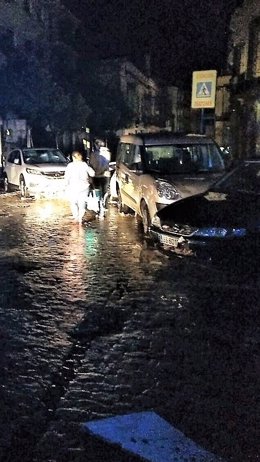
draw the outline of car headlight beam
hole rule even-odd
[[[203,237],[215,238],[236,237],[244,237],[246,234],[246,229],[244,228],[230,228],[212,227],[209,227],[205,228],[201,228],[196,230],[192,235],[192,236]]]

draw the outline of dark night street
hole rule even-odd
[[[260,370],[258,285],[256,274],[235,274],[235,268],[216,269],[209,265],[166,255],[144,242],[135,217],[118,214],[117,208],[111,205],[106,218],[101,221],[89,216],[89,223],[83,226],[72,224],[68,204],[61,202],[21,200],[17,194],[1,194],[0,199],[0,251],[1,255],[0,336],[1,351],[0,362],[1,411],[0,422],[0,462],[134,461],[141,460],[96,440],[81,431],[81,423],[91,420],[125,413],[153,410],[195,442],[225,461],[240,462],[257,462],[259,455],[259,374]]]

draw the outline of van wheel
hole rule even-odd
[[[8,178],[6,175],[4,178],[4,191],[7,192],[5,193],[10,192],[10,187],[9,183]]]
[[[145,235],[149,235],[150,228],[151,224],[151,220],[149,211],[147,206],[145,202],[143,201],[141,204],[141,212],[142,216],[143,230]]]
[[[118,209],[120,213],[128,214],[130,210],[126,205],[122,203],[122,197],[120,192],[118,189]]]
[[[26,197],[30,197],[29,196],[28,188],[27,187],[23,176],[21,176],[20,181],[20,187],[21,197],[28,198]]]

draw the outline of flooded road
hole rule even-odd
[[[1,369],[0,380],[0,462],[101,461],[97,446],[80,432],[80,424],[85,421],[113,415],[152,409],[200,445],[217,455],[234,462],[257,462],[259,454],[259,378],[260,368],[259,327],[259,294],[256,274],[233,275],[235,267],[226,272],[178,258],[171,258],[144,242],[136,220],[133,216],[121,216],[112,205],[105,219],[99,220],[88,214],[88,225],[80,226],[72,223],[68,206],[63,201],[22,201],[16,194],[0,195],[0,320]],[[107,461],[116,460],[114,453],[107,450]],[[133,460],[120,454],[120,462]]]

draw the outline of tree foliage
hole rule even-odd
[[[31,125],[38,124],[43,127],[48,126],[53,132],[62,131],[68,129],[76,129],[86,124],[86,120],[90,113],[90,110],[83,97],[76,88],[72,88],[70,92],[65,91],[63,87],[57,82],[53,78],[48,68],[42,66],[40,62],[34,57],[28,56],[20,51],[15,52],[10,55],[6,64],[1,70],[0,77],[0,92],[1,110],[3,115],[12,112],[27,119]]]
[[[114,131],[122,126],[126,126],[133,116],[131,108],[127,104],[118,88],[108,82],[104,83],[100,77],[98,66],[88,63],[80,69],[82,73],[76,72],[75,79],[68,81],[66,85],[57,77],[54,81],[53,73],[45,66],[34,56],[28,55],[20,50],[17,52],[13,52],[1,69],[0,78],[0,100],[1,112],[3,116],[11,112],[22,118],[26,118],[32,126],[48,127],[52,132],[56,133],[68,130],[72,131],[88,126],[92,132],[100,135],[108,131]]]
[[[88,117],[88,125],[93,132],[101,134],[109,131],[113,132],[120,128],[127,126],[133,117],[133,112],[125,100],[119,88],[115,85],[111,84],[111,80],[104,81],[100,72],[100,68],[96,62],[88,62],[85,67],[83,73],[84,87],[83,91],[85,100],[91,109],[91,113]]]

